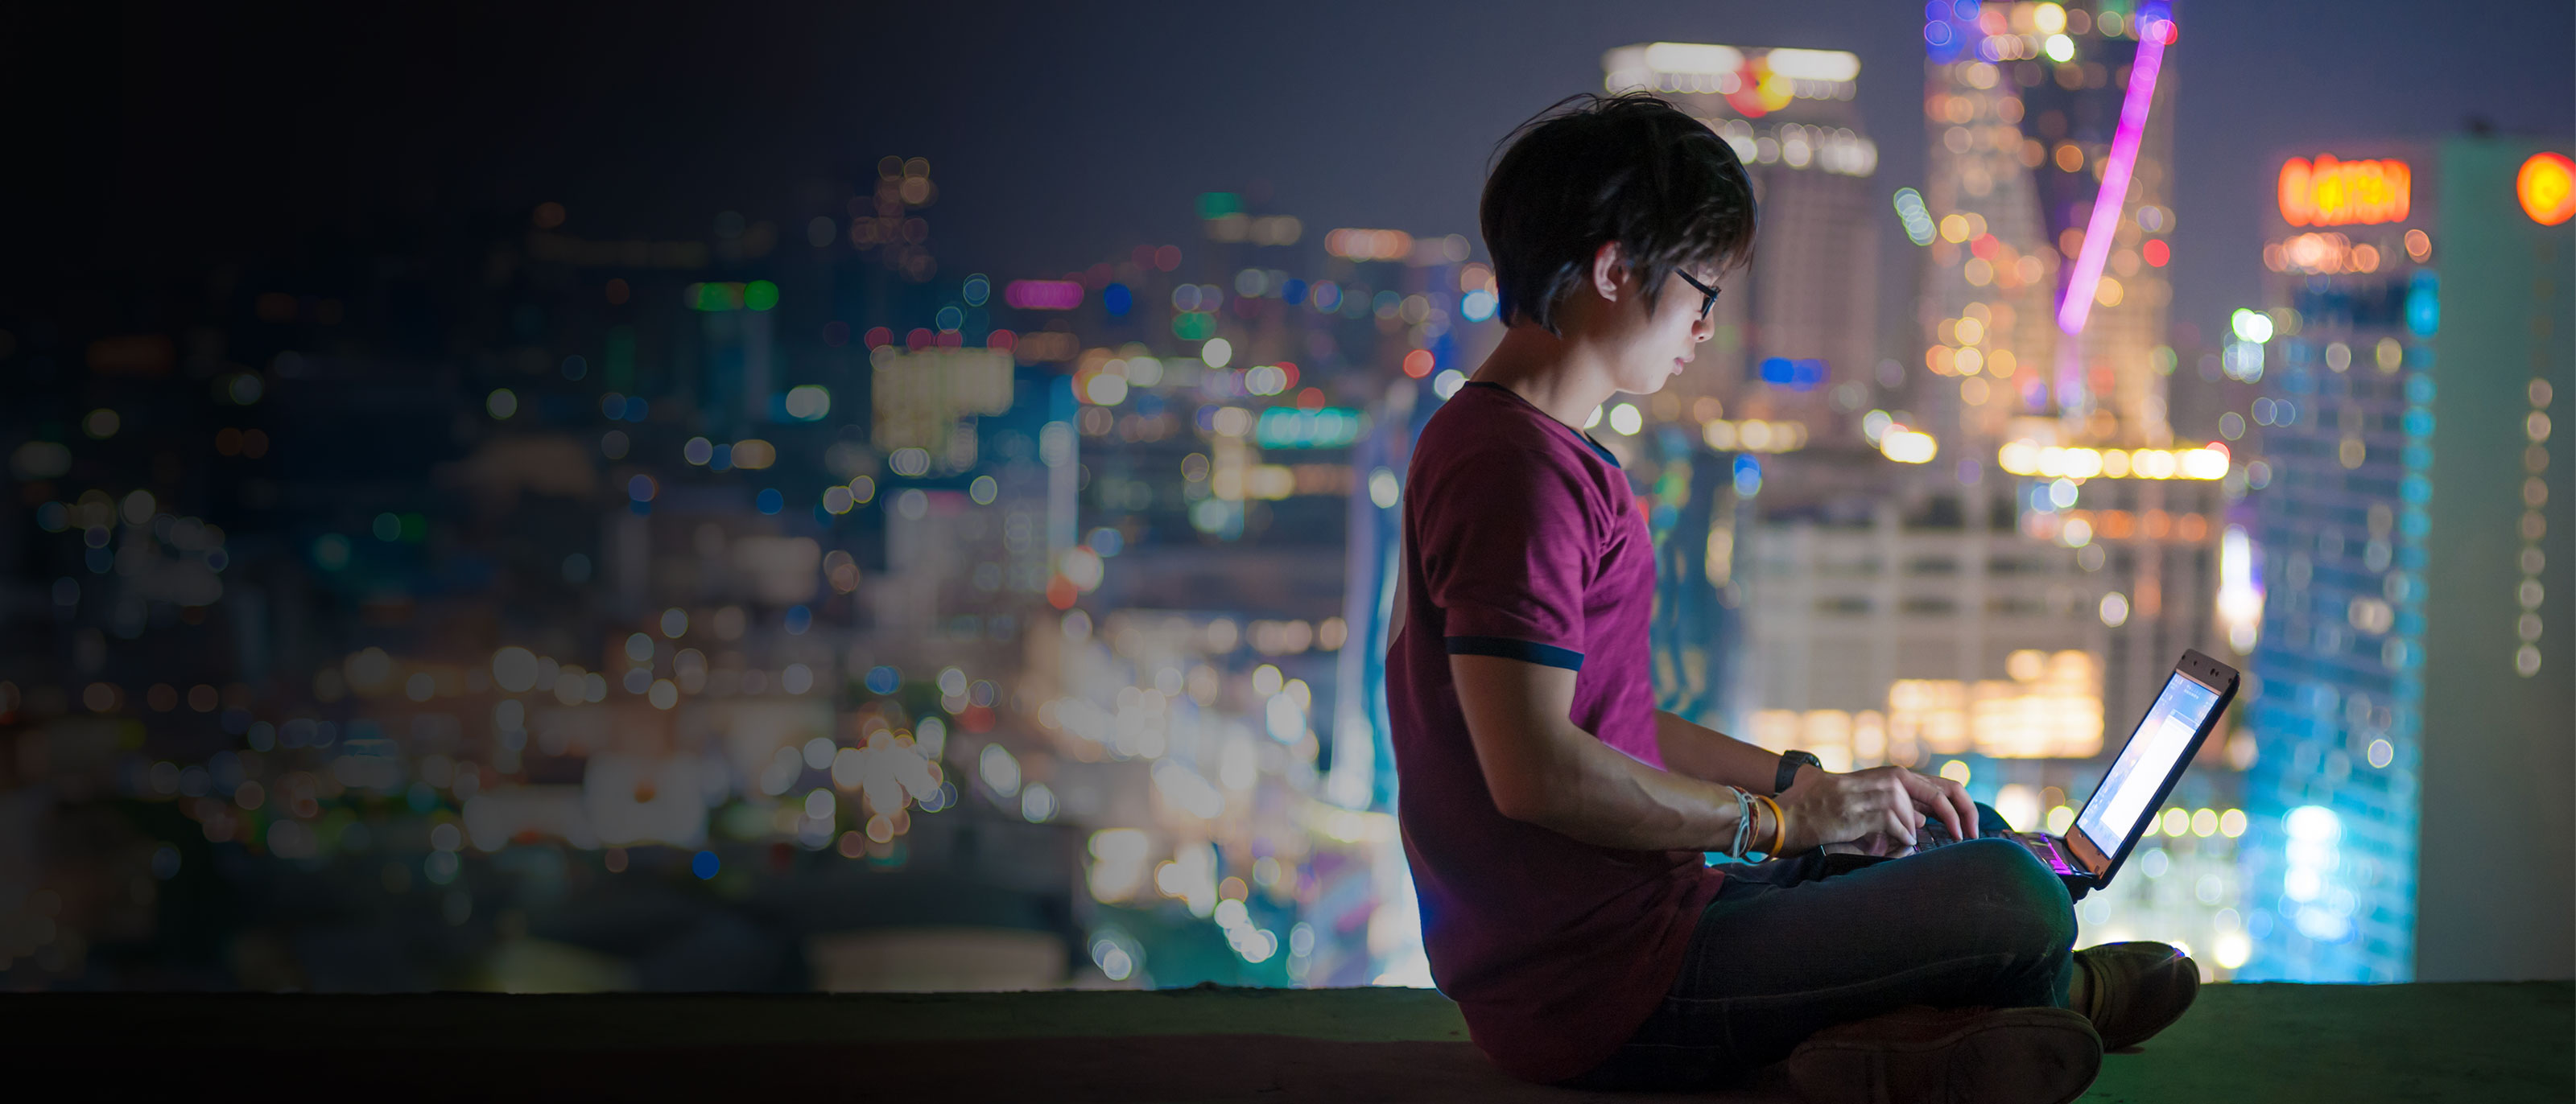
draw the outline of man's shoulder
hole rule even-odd
[[[1430,417],[1415,444],[1410,467],[1415,474],[1456,471],[1497,478],[1532,478],[1551,475],[1587,475],[1584,458],[1564,439],[1564,429],[1507,394],[1496,394],[1497,389],[1469,384]]]

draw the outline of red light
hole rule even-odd
[[[892,340],[892,335],[889,327],[879,326],[867,330],[863,339],[863,344],[871,350],[889,344]]]
[[[2142,248],[2142,255],[2147,264],[2153,267],[2163,267],[2169,262],[2170,256],[2169,246],[2161,238],[2147,241]]]
[[[1427,377],[1434,369],[1434,357],[1428,350],[1418,349],[1406,354],[1402,362],[1402,371],[1409,377],[1417,379]]]
[[[1281,392],[1295,387],[1299,378],[1299,371],[1297,366],[1291,362],[1281,360],[1276,366],[1284,375],[1284,381],[1281,386]]]
[[[1322,409],[1326,402],[1326,396],[1319,388],[1308,387],[1299,392],[1295,404],[1299,409],[1309,411]]]

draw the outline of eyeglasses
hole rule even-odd
[[[1675,273],[1705,296],[1698,317],[1702,320],[1707,319],[1720,292],[1719,288],[1704,284],[1687,273],[1676,268]]]

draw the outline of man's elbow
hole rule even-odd
[[[1532,782],[1506,782],[1498,784],[1489,778],[1489,789],[1497,811],[1507,818],[1541,827],[1554,828],[1560,813],[1556,792],[1550,787]]]

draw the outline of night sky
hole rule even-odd
[[[272,259],[325,231],[379,232],[387,222],[479,211],[498,217],[557,200],[582,237],[702,237],[719,209],[796,226],[887,153],[929,157],[943,194],[929,215],[944,274],[1054,275],[1147,243],[1199,241],[1191,203],[1202,190],[1246,191],[1311,227],[1373,226],[1474,236],[1476,196],[1493,142],[1523,118],[1567,93],[1598,89],[1604,49],[1658,39],[1849,49],[1863,58],[1859,99],[1881,153],[1879,189],[1922,185],[1920,5],[1901,2],[1547,4],[1485,3],[954,5],[339,5],[233,14],[141,8],[11,16],[7,61],[63,65],[68,80],[41,83],[30,134],[63,149],[44,209],[72,217],[16,231],[108,282],[178,278],[215,261]],[[2207,326],[2258,297],[2259,230],[2278,149],[2332,150],[2339,141],[2456,131],[2471,117],[2568,142],[2576,126],[2576,18],[2567,2],[2495,2],[2452,8],[2371,0],[2183,1],[2167,72],[2178,84],[2175,319]],[[1884,211],[1887,321],[1902,324],[1918,255]]]

